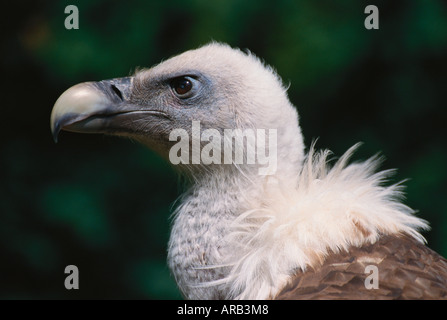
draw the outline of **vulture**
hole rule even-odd
[[[172,217],[171,235],[168,245],[168,265],[183,296],[189,299],[447,299],[447,260],[426,246],[422,231],[428,229],[428,223],[415,215],[415,211],[402,202],[403,194],[401,183],[391,185],[386,181],[393,170],[378,171],[381,157],[376,156],[361,162],[349,161],[359,144],[355,145],[334,161],[329,150],[316,150],[315,143],[305,149],[297,111],[289,100],[286,87],[274,69],[248,51],[233,48],[225,44],[213,42],[170,58],[151,68],[138,70],[131,76],[96,82],[84,82],[69,88],[56,101],[51,114],[51,131],[56,142],[60,130],[84,133],[100,133],[127,137],[140,142],[166,158],[187,182]]]

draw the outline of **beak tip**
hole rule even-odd
[[[58,134],[53,134],[53,140],[56,145],[58,142]]]
[[[51,127],[51,132],[53,139],[53,140],[56,144],[58,142],[58,138],[61,128],[60,123],[59,121],[53,122],[53,119],[52,119],[50,127]]]

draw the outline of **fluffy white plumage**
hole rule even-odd
[[[290,276],[299,271],[318,266],[329,252],[337,252],[342,249],[349,250],[350,246],[361,246],[368,243],[374,243],[380,235],[406,233],[424,242],[423,237],[415,230],[427,228],[426,222],[413,216],[413,210],[400,202],[401,192],[399,184],[387,187],[381,186],[390,171],[373,172],[379,162],[373,158],[365,162],[347,165],[347,161],[356,147],[352,147],[331,169],[327,162],[328,151],[322,151],[316,154],[311,149],[299,177],[298,187],[294,189],[282,189],[279,182],[265,185],[266,206],[242,213],[233,223],[228,235],[229,241],[239,256],[232,264],[231,270],[226,279],[234,298],[249,299],[264,299],[275,296],[287,282]]]
[[[219,168],[195,176],[194,184],[181,200],[181,204],[175,212],[173,227],[169,248],[169,262],[180,288],[187,298],[198,299],[210,298],[243,299],[265,299],[274,297],[296,271],[314,267],[323,261],[327,253],[375,242],[380,235],[397,234],[407,234],[424,241],[418,230],[428,228],[427,223],[413,215],[414,211],[401,202],[402,194],[400,185],[383,186],[391,170],[375,173],[380,160],[376,157],[364,162],[347,163],[357,146],[352,147],[331,167],[328,160],[329,151],[315,151],[313,145],[305,158],[302,149],[302,138],[295,109],[290,103],[278,77],[271,68],[264,66],[255,56],[218,44],[211,44],[186,54],[200,56],[204,52],[219,62],[221,58],[231,65],[243,65],[244,74],[240,74],[237,68],[228,70],[238,82],[247,84],[255,93],[241,86],[246,98],[240,99],[234,107],[246,117],[247,110],[256,110],[256,116],[248,117],[255,128],[278,128],[278,173],[268,176],[259,176],[250,168],[235,166],[230,169]],[[265,92],[258,88],[269,88]]]

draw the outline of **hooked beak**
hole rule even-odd
[[[132,104],[129,100],[133,79],[133,77],[126,77],[96,82],[87,82],[78,84],[65,91],[57,100],[52,110],[50,123],[53,139],[57,142],[59,134],[61,130],[84,133],[104,133],[130,135],[137,133],[138,127],[135,122],[140,119],[149,117],[147,115],[167,117],[163,112]]]

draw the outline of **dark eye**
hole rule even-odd
[[[190,96],[190,94],[189,94],[193,88],[193,81],[191,78],[187,77],[178,77],[180,78],[176,78],[171,82],[171,86],[176,95],[180,97],[181,98],[186,98]]]

